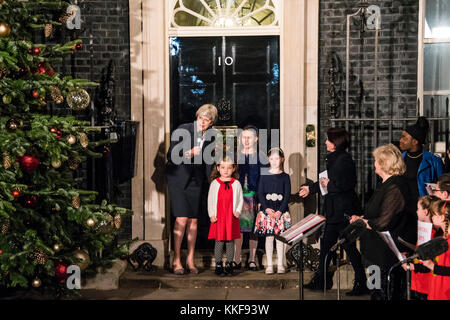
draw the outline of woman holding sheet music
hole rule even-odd
[[[304,287],[314,290],[323,290],[324,284],[324,272],[332,258],[332,253],[328,253],[332,246],[337,242],[339,236],[349,223],[345,215],[358,214],[360,211],[360,202],[354,190],[357,182],[356,171],[355,164],[351,156],[346,150],[350,145],[350,134],[343,128],[330,128],[327,132],[326,148],[329,153],[326,158],[326,165],[328,178],[320,178],[319,181],[309,186],[302,186],[299,195],[303,197],[320,192],[320,186],[327,190],[324,199],[323,214],[326,218],[324,233],[321,243],[321,248],[319,260],[319,267],[311,282]],[[367,294],[368,290],[366,284],[366,275],[361,260],[361,256],[354,243],[348,245],[344,244],[343,246],[347,253],[355,272],[355,280],[353,290],[347,293],[349,295],[360,295]],[[327,273],[326,286],[330,290],[333,284],[332,279],[333,273]],[[325,268],[325,256],[328,254],[327,265]]]
[[[388,231],[399,251],[405,255],[411,250],[400,243],[399,237],[408,243],[415,244],[417,240],[417,224],[416,203],[413,199],[404,175],[406,168],[399,149],[392,144],[377,147],[373,152],[375,172],[383,181],[366,204],[363,217],[353,215],[350,223],[362,218],[368,228],[361,236],[361,253],[367,264],[378,266],[381,272],[381,288],[372,290],[371,295],[372,300],[386,300],[388,296],[387,287],[387,277],[390,268],[399,260],[378,233]],[[394,268],[391,274],[392,278],[390,287],[393,292],[389,295],[394,299],[404,299],[406,291],[405,281],[406,277],[402,268]]]

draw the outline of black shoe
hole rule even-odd
[[[248,270],[255,271],[259,270],[258,269],[256,263],[254,261],[250,261],[249,263],[248,261]]]
[[[232,276],[233,274],[233,268],[231,263],[227,261],[224,268],[224,273],[229,276]]]
[[[354,283],[353,289],[350,291],[346,293],[346,295],[351,296],[358,296],[371,294],[365,282],[355,280]]]
[[[311,281],[311,282],[306,285],[303,287],[311,290],[323,290],[324,288],[323,280],[321,280],[319,276],[316,273]],[[330,273],[328,273],[327,276],[326,290],[330,290],[333,286],[333,282],[332,277]]]
[[[233,270],[241,270],[242,266],[242,265],[241,261],[238,265],[236,262],[232,261],[231,263]]]
[[[220,262],[216,264],[215,273],[216,275],[220,276],[224,274],[224,270],[222,262]]]

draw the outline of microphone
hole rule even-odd
[[[439,237],[430,240],[424,243],[417,247],[415,254],[402,260],[398,262],[393,266],[401,265],[401,264],[410,262],[417,258],[421,260],[430,260],[444,253],[448,250],[448,244],[447,240],[441,237]]]
[[[356,220],[356,221],[348,225],[343,231],[343,232],[338,241],[330,250],[331,251],[332,251],[336,250],[338,246],[344,243],[351,243],[355,241],[366,230],[366,225],[364,221],[362,220]]]

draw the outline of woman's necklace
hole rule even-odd
[[[422,157],[423,152],[421,153],[420,154],[416,156],[412,156],[407,153],[407,156],[410,158],[415,159],[420,157],[421,155]]]

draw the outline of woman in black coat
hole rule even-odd
[[[375,173],[382,179],[382,183],[377,188],[372,196],[366,204],[363,216],[352,216],[351,223],[361,218],[366,224],[367,230],[360,236],[361,246],[361,253],[368,265],[374,265],[379,267],[381,272],[381,289],[374,288],[371,293],[373,300],[386,300],[388,295],[387,288],[387,278],[389,269],[399,260],[378,233],[388,231],[400,252],[407,256],[412,251],[399,242],[399,237],[411,244],[416,244],[417,238],[417,226],[416,203],[413,199],[404,174],[406,169],[400,150],[392,144],[388,144],[375,149],[373,153],[375,160]],[[389,296],[396,300],[405,298],[406,287],[405,283],[406,275],[402,268],[398,267],[393,270]]]
[[[180,125],[171,135],[171,141],[167,156],[165,171],[169,191],[172,215],[176,218],[174,228],[174,249],[173,270],[175,274],[181,275],[185,272],[181,262],[181,245],[186,229],[187,235],[188,254],[186,260],[187,270],[193,274],[197,274],[198,270],[194,263],[194,252],[197,234],[198,217],[202,192],[208,192],[202,189],[203,184],[208,180],[214,160],[215,138],[216,131],[210,128],[217,119],[217,110],[215,106],[210,104],[205,104],[199,108],[196,114],[197,118],[195,122]]]
[[[320,248],[319,267],[311,282],[304,287],[314,290],[321,290],[324,286],[324,269],[328,267],[332,257],[332,253],[328,254],[327,263],[325,267],[325,257],[331,248],[337,241],[342,232],[349,224],[348,218],[345,215],[359,214],[360,210],[360,203],[354,189],[357,183],[356,170],[354,162],[351,155],[345,151],[350,145],[350,134],[343,128],[330,128],[327,132],[326,146],[329,153],[326,158],[326,164],[328,179],[322,178],[317,182],[310,186],[302,186],[299,195],[303,197],[320,192],[319,182],[328,192],[324,198],[323,214],[326,218],[324,233],[321,241]],[[349,295],[358,295],[367,294],[368,290],[366,284],[366,275],[361,260],[361,256],[354,242],[350,244],[344,244],[343,246],[353,267],[355,274],[355,280],[353,290],[347,293]],[[331,289],[332,285],[332,273],[327,273],[326,285],[327,289]]]

